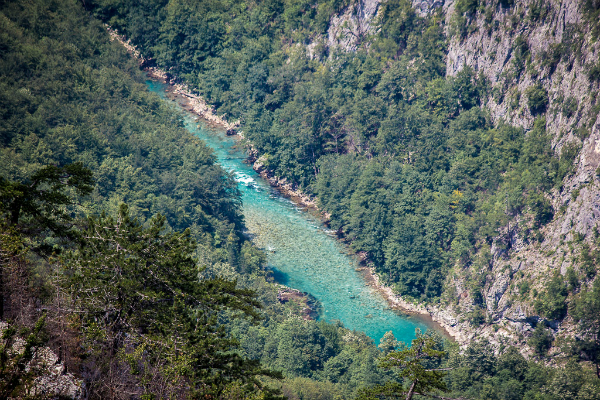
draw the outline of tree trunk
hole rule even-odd
[[[407,392],[406,400],[411,400],[415,391],[415,388],[417,381],[416,379],[411,385],[411,386],[408,393]]]

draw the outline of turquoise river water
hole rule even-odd
[[[235,139],[226,136],[223,130],[204,127],[191,113],[183,112],[185,125],[188,130],[206,142],[215,152],[223,168],[234,173],[242,194],[243,212],[247,228],[257,246],[266,251],[268,266],[273,269],[276,280],[281,284],[309,293],[321,303],[320,318],[328,321],[339,320],[348,328],[364,332],[378,344],[386,331],[392,331],[397,339],[409,343],[414,338],[415,328],[427,329],[427,324],[416,317],[402,315],[390,309],[384,298],[372,288],[366,285],[364,278],[356,270],[358,263],[320,220],[282,196],[255,172],[248,164],[244,163],[245,153],[237,148]],[[175,106],[176,103],[167,99],[164,84],[148,80],[149,89]]]

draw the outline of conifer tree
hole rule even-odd
[[[399,350],[393,351],[384,356],[379,367],[390,370],[397,370],[398,381],[388,383],[364,390],[357,398],[361,400],[392,399],[402,399],[411,400],[414,395],[425,396],[442,399],[449,399],[436,394],[436,391],[446,392],[448,389],[443,378],[447,369],[439,367],[440,362],[446,355],[440,339],[437,335],[428,333],[423,334],[417,328],[416,337],[410,347],[400,342]]]
[[[78,316],[84,340],[84,347],[89,356],[85,363],[90,389],[100,397],[111,398],[118,390],[144,396],[159,392],[177,397],[187,395],[215,398],[232,382],[243,382],[249,390],[261,387],[256,375],[274,375],[260,367],[259,363],[242,358],[234,351],[237,343],[228,334],[221,320],[224,309],[254,319],[258,317],[256,310],[260,306],[251,290],[238,289],[235,282],[219,279],[199,280],[199,269],[192,255],[195,245],[188,229],[184,232],[165,232],[165,218],[159,215],[153,218],[146,228],[130,216],[126,205],[122,205],[119,213],[115,218],[105,215],[89,218],[81,246],[64,257],[65,268],[63,286],[73,300],[73,312]],[[102,381],[94,381],[93,376],[99,376]]]

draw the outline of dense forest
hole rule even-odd
[[[381,6],[378,31],[360,39],[357,52],[347,52],[325,46],[317,38],[327,30],[330,14],[348,5],[342,2],[324,2],[315,7],[310,1],[286,2],[270,1],[248,5],[244,2],[93,2],[90,7],[96,15],[131,38],[148,57],[189,81],[217,108],[217,112],[242,121],[242,129],[266,167],[317,197],[322,208],[331,215],[331,225],[350,240],[354,249],[368,253],[371,262],[397,293],[419,299],[439,300],[447,271],[457,262],[467,266],[474,262],[474,255],[513,218],[526,213],[531,219],[530,239],[539,241],[538,228],[551,220],[555,211],[543,195],[570,173],[578,148],[566,147],[559,155],[552,152],[544,118],[548,96],[540,86],[529,92],[531,111],[539,118],[532,133],[506,124],[493,125],[485,110],[479,107],[492,89],[484,77],[465,67],[456,77],[446,77],[444,57],[447,42],[440,16],[419,17],[407,0],[389,0]],[[516,47],[526,62],[527,46]],[[307,54],[303,45],[315,44],[312,54]],[[471,2],[458,2],[469,8]]]
[[[355,42],[355,49],[332,45],[328,36],[333,14],[351,10],[360,25],[366,2],[266,1],[262,2],[216,1],[120,2],[96,0],[87,6],[93,14],[125,34],[153,62],[185,80],[231,121],[239,120],[245,137],[262,166],[313,196],[330,219],[329,223],[357,252],[361,252],[388,286],[406,299],[452,308],[460,285],[473,303],[464,317],[475,327],[491,321],[490,309],[496,308],[483,294],[493,254],[507,254],[511,247],[510,228],[518,227],[519,238],[526,246],[539,248],[545,242],[544,227],[566,211],[567,204],[556,208],[551,201],[576,170],[576,159],[600,112],[595,60],[585,63],[581,46],[597,43],[596,24],[599,2],[583,1],[578,6],[585,17],[581,26],[569,25],[561,41],[535,56],[526,37],[515,34],[510,43],[504,86],[492,85],[486,76],[467,65],[452,77],[445,72],[449,41],[462,40],[477,30],[475,16],[482,16],[487,34],[503,29],[494,15],[516,11],[504,24],[515,27],[519,21],[514,1],[456,1],[447,27],[441,7],[427,15],[416,12],[409,0],[389,0],[381,3],[373,29],[353,30],[347,24],[338,28]],[[538,319],[549,325],[569,315],[573,323],[581,320],[576,311],[591,290],[598,266],[594,239],[576,232],[568,244],[569,250],[577,249],[571,266],[541,287],[510,270],[509,277],[521,279],[515,299],[532,303]],[[552,105],[544,81],[550,79],[561,62],[570,71],[576,63],[581,64],[591,106],[585,114],[580,111],[578,98],[558,97]],[[485,105],[491,98],[532,117],[533,122],[528,130],[501,120],[493,121]],[[558,114],[568,119],[577,114],[577,121],[571,125],[573,139],[556,148],[556,133],[547,131],[547,119]],[[530,28],[544,21],[551,6],[531,1],[517,10]],[[534,81],[520,94],[505,85],[526,76]],[[597,364],[599,342],[593,333],[594,351],[579,355]],[[465,284],[456,285],[447,278],[460,274]],[[579,334],[586,336],[592,331],[579,327]],[[573,201],[577,200],[579,189],[572,192]]]
[[[317,44],[311,57],[302,48],[328,29],[331,15],[349,5],[345,2],[127,1],[24,0],[0,4],[0,267],[2,337],[0,344],[0,398],[69,398],[43,384],[45,371],[34,362],[42,347],[50,348],[83,388],[78,398],[111,399],[209,398],[376,399],[427,395],[480,399],[599,399],[600,380],[582,359],[600,364],[600,345],[592,340],[564,344],[565,352],[548,365],[547,351],[552,340],[541,322],[531,341],[537,353],[528,361],[513,347],[495,348],[483,339],[461,349],[432,332],[420,333],[410,347],[388,334],[379,343],[340,324],[302,319],[298,303],[277,301],[278,288],[265,268],[265,255],[245,237],[240,195],[232,175],[220,168],[212,151],[184,128],[182,117],[146,89],[144,75],[122,46],[109,40],[103,21],[127,35],[148,56],[186,80],[230,119],[240,119],[244,133],[268,168],[317,197],[322,208],[332,215],[330,224],[352,242],[354,250],[367,252],[370,260],[398,293],[426,301],[439,301],[448,269],[457,262],[468,266],[482,261],[477,253],[502,226],[520,214],[530,217],[532,241],[543,240],[538,231],[555,213],[544,194],[570,173],[577,147],[553,153],[544,120],[544,88],[529,92],[529,105],[538,118],[531,132],[506,124],[493,124],[481,104],[491,87],[468,67],[455,77],[445,77],[446,38],[438,16],[419,17],[408,1],[390,0],[382,5],[380,31],[360,38],[357,52],[328,54],[329,48]],[[597,337],[600,327],[600,280],[569,306],[583,329]],[[565,313],[564,299],[580,281],[557,278],[538,302],[542,314]],[[595,276],[600,255],[591,247],[586,253],[587,281]],[[22,337],[22,352],[13,349]],[[468,14],[471,2],[460,2]]]

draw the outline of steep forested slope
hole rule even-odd
[[[435,365],[452,368],[442,383],[457,396],[481,398],[597,399],[598,380],[575,360],[600,361],[600,280],[595,279],[600,259],[597,248],[596,186],[598,2],[567,4],[501,1],[419,2],[417,8],[407,1],[325,2],[172,1],[85,1],[89,11],[126,34],[161,66],[183,77],[232,119],[240,118],[244,132],[266,167],[317,197],[332,226],[350,239],[356,251],[363,251],[385,281],[406,298],[421,301],[446,322],[468,332],[492,336],[496,347],[474,341],[462,354],[455,349]],[[218,167],[211,152],[182,128],[181,119],[145,89],[138,67],[76,1],[4,1],[0,12],[1,212],[2,317],[23,328],[30,350],[46,340],[68,367],[86,380],[91,397],[163,398],[201,395],[237,399],[268,382],[293,398],[351,398],[364,387],[387,383],[398,391],[412,383],[378,367],[380,356],[403,348],[388,334],[378,349],[363,334],[321,322],[300,320],[293,302],[283,305],[276,300],[277,288],[265,281],[264,256],[240,234],[243,227],[235,181]],[[7,345],[16,337],[16,330],[4,330],[0,362],[2,377],[25,370],[26,358],[10,358]],[[253,380],[263,371],[258,363],[284,373],[285,381]],[[511,343],[527,343],[541,363],[526,360],[513,348],[504,346]],[[551,352],[559,369],[542,365],[560,328],[566,335]],[[3,396],[14,381],[0,378]],[[554,30],[555,41],[537,39]],[[27,204],[19,214],[12,211],[17,204]],[[220,278],[239,279],[237,286]]]
[[[47,343],[71,372],[84,379],[85,394],[93,398],[114,398],[116,391],[138,396],[161,392],[163,396],[222,392],[230,382],[253,382],[257,374],[271,374],[260,369],[258,361],[248,361],[232,351],[237,343],[216,317],[225,311],[257,317],[255,293],[218,278],[199,280],[196,252],[212,262],[236,260],[236,267],[251,269],[259,267],[244,262],[259,251],[247,246],[241,251],[243,221],[239,212],[240,202],[235,181],[215,163],[215,157],[207,147],[183,129],[182,119],[147,90],[137,65],[119,45],[110,42],[104,26],[89,17],[77,2],[32,1],[3,3],[0,9],[1,38],[0,79],[1,114],[0,210],[1,318],[10,322],[10,328],[3,325],[0,397],[21,398],[32,392],[60,396],[60,372],[53,378],[32,373],[39,369],[30,363],[42,343]],[[28,338],[22,352],[12,352],[20,334]]]
[[[598,267],[594,229],[597,224],[596,137],[598,133],[598,3],[592,0],[577,2],[502,1],[410,2],[401,0],[340,2],[276,1],[250,3],[233,1],[195,2],[92,2],[89,9],[132,39],[145,54],[190,82],[222,113],[233,119],[241,119],[244,135],[258,153],[260,164],[317,197],[323,210],[331,216],[330,224],[352,242],[353,249],[364,252],[381,277],[401,295],[428,303],[436,317],[466,333],[500,337],[497,331],[523,343],[539,322],[556,328],[573,326],[569,315],[594,279]]]
[[[40,166],[48,164],[62,165],[79,162],[97,173],[96,188],[86,207],[99,211],[106,208],[116,212],[121,201],[128,203],[133,214],[145,219],[159,211],[167,216],[171,227],[178,229],[196,226],[201,230],[220,230],[225,238],[230,229],[240,230],[239,203],[234,182],[216,166],[214,157],[203,143],[184,136],[181,121],[154,96],[147,93],[136,65],[121,47],[108,41],[102,26],[86,24],[86,16],[80,13],[69,15],[73,20],[57,23],[63,12],[51,12],[47,17],[36,17],[36,6],[10,4],[4,12],[3,23],[4,53],[2,59],[2,158],[1,167],[3,176],[14,179],[24,179]]]
[[[147,89],[137,64],[76,1],[6,1],[0,8],[0,86],[1,90],[0,203],[0,397],[21,398],[26,395],[102,398],[182,398],[201,396],[208,398],[271,397],[267,384],[293,397],[309,388],[325,397],[340,396],[351,397],[361,387],[384,382],[390,375],[378,370],[375,362],[381,353],[363,333],[352,333],[338,324],[302,320],[302,305],[292,300],[283,305],[277,297],[280,286],[270,283],[264,268],[265,256],[245,238],[236,181],[216,164],[213,152],[183,128],[183,118]],[[278,376],[260,366],[283,372],[286,380],[267,379]]]
[[[598,2],[590,1],[570,2],[503,2],[499,8],[487,1],[474,4],[463,2],[449,3],[446,14],[450,34],[446,73],[453,75],[464,66],[475,68],[487,77],[492,89],[486,100],[486,107],[494,121],[508,121],[532,133],[540,116],[544,115],[546,129],[552,150],[565,161],[559,168],[559,180],[546,192],[548,224],[539,230],[537,241],[530,241],[531,226],[525,216],[517,216],[513,223],[502,228],[493,243],[489,270],[484,289],[484,307],[489,320],[505,321],[507,331],[518,335],[529,334],[535,321],[547,322],[556,336],[572,337],[574,323],[580,319],[575,312],[581,299],[586,297],[599,265],[593,249],[597,248],[598,202],[598,119],[599,113],[597,72],[599,55],[598,26]],[[454,286],[460,291],[465,289],[459,278]],[[463,299],[460,306],[466,307],[470,299]]]

